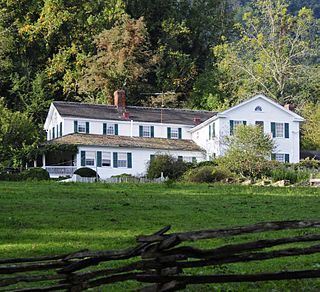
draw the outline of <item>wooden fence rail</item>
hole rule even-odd
[[[217,229],[167,234],[171,226],[166,227],[151,235],[137,237],[138,245],[132,248],[122,250],[100,251],[95,252],[86,250],[79,251],[74,253],[50,256],[14,259],[0,259],[0,291],[14,291],[18,292],[35,291],[52,291],[63,290],[72,292],[130,280],[152,284],[139,290],[144,292],[155,291],[175,291],[183,289],[190,284],[217,283],[298,279],[315,278],[320,278],[320,269],[250,274],[198,275],[194,272],[189,274],[185,269],[205,267],[233,263],[268,260],[281,257],[300,256],[320,253],[320,234],[315,234],[316,228],[320,228],[320,221],[312,221],[288,221],[270,222],[226,229]],[[295,229],[313,229],[308,235],[306,230],[300,235],[251,241],[226,245],[209,249],[203,249],[185,245],[184,242],[227,237],[255,233]],[[280,245],[297,243],[299,246],[282,249],[273,249]],[[121,261],[118,267],[107,268],[108,262]],[[264,250],[272,246],[273,250]],[[309,242],[308,246],[300,245]],[[129,262],[123,260],[134,259]]]

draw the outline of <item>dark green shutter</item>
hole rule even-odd
[[[151,154],[150,157],[150,161],[152,161],[155,157],[155,155]]]
[[[56,136],[59,137],[59,128],[57,124],[56,127]]]
[[[113,167],[116,168],[118,167],[118,154],[119,153],[115,152],[113,154]]]
[[[289,160],[289,154],[285,154],[285,162],[287,163],[291,162]]]
[[[101,167],[102,165],[102,152],[101,151],[97,151],[97,167]]]
[[[178,128],[178,138],[181,139],[182,139],[182,128]]]
[[[154,126],[151,126],[151,136],[153,139],[154,135]]]
[[[78,131],[78,121],[75,120],[74,123],[74,133],[77,133]]]
[[[178,156],[178,161],[183,161],[183,156]]]
[[[85,151],[81,151],[81,166],[85,166],[85,160],[86,158]]]
[[[86,122],[86,133],[89,134],[89,122]]]
[[[274,139],[276,135],[275,124],[274,122],[271,122],[271,132]]]
[[[276,158],[276,157],[275,153],[272,153],[271,156],[271,160],[275,160]]]
[[[60,136],[62,136],[62,122],[60,122]]]
[[[115,135],[118,135],[118,124],[115,124]]]
[[[197,161],[196,157],[192,157],[192,163],[196,163]]]
[[[53,135],[53,139],[55,139],[55,128],[53,126],[52,131]]]
[[[289,123],[285,123],[285,138],[289,138]]]
[[[247,121],[243,121],[243,125],[247,125]]]
[[[103,135],[106,135],[107,133],[107,124],[105,123],[103,123]]]
[[[127,166],[128,168],[132,168],[132,153],[127,153]]]
[[[143,126],[139,126],[139,137],[143,137]]]
[[[171,129],[169,126],[167,129],[167,138],[170,139],[171,139]]]
[[[232,120],[230,120],[230,135],[233,135],[234,129],[234,121]]]
[[[209,125],[209,140],[211,140],[211,125]]]
[[[212,126],[212,138],[216,136],[215,129],[215,123],[213,123]]]

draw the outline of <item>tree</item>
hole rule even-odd
[[[142,18],[135,20],[131,19],[127,16],[123,16],[121,20],[116,23],[114,27],[99,34],[95,39],[94,43],[97,49],[97,53],[93,56],[88,58],[87,63],[87,67],[84,71],[84,75],[80,82],[80,88],[81,92],[87,95],[89,100],[105,103],[115,90],[125,87],[129,93],[134,91],[134,87],[147,82],[147,75],[155,60],[154,56],[150,48],[148,32]]]
[[[267,169],[267,161],[271,156],[272,151],[274,148],[274,143],[271,137],[267,134],[265,134],[259,126],[251,125],[239,125],[236,129],[234,135],[226,138],[225,143],[227,149],[224,156],[217,159],[218,164],[227,168],[231,171],[246,177],[257,178]]]
[[[297,15],[288,14],[288,5],[285,0],[274,1],[270,0],[258,0],[253,3],[250,11],[244,13],[242,22],[238,24],[239,38],[214,47],[213,51],[217,59],[217,65],[221,73],[225,76],[223,84],[231,89],[229,97],[234,96],[243,99],[258,92],[263,92],[281,103],[292,102],[299,102],[303,99],[315,98],[319,92],[310,91],[301,93],[300,86],[320,74],[319,67],[314,73],[309,70],[311,64],[318,59],[314,58],[319,55],[319,47],[317,47],[317,37],[316,30],[317,24],[310,9],[302,8]]]
[[[28,153],[32,149],[37,146],[37,144],[40,140],[39,130],[34,124],[31,118],[24,113],[17,112],[13,112],[6,108],[3,99],[0,99],[0,167],[6,167],[10,166],[19,167],[23,166]]]
[[[309,104],[305,104],[301,111],[302,116],[305,118],[305,122],[303,123],[301,128],[302,138],[301,142],[302,144],[302,148],[304,149],[315,150],[319,150],[320,148],[320,103],[313,104],[311,103],[307,103]]]

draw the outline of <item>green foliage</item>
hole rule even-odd
[[[82,177],[97,177],[97,175],[96,171],[90,168],[86,167],[83,167],[78,169],[73,173]]]
[[[314,104],[310,103],[305,104],[302,109],[301,112],[302,116],[307,120],[302,124],[301,130],[302,134],[302,141],[301,141],[303,149],[320,150],[320,102]]]
[[[263,132],[259,126],[248,125],[248,126],[241,125],[236,128],[234,135],[227,138],[225,142],[227,149],[225,155],[217,159],[218,165],[225,167],[231,171],[245,177],[257,178],[264,174],[268,169],[267,159],[270,158],[274,145],[272,138]]]
[[[292,184],[299,182],[303,180],[308,180],[306,179],[310,178],[310,173],[306,171],[297,171],[290,169],[288,169],[283,167],[281,168],[275,169],[271,171],[271,177],[273,181],[286,180],[290,181],[291,185]]]
[[[27,153],[36,147],[37,143],[40,139],[38,129],[34,124],[31,118],[24,113],[10,111],[4,104],[3,99],[0,99],[0,167],[7,167],[11,166],[18,167],[23,166],[26,160]]]
[[[203,165],[189,170],[185,173],[184,178],[187,182],[202,183],[208,183],[225,181],[230,180],[234,180],[235,176],[230,170],[226,168],[221,166]]]
[[[177,159],[169,155],[156,155],[149,163],[147,170],[147,177],[150,179],[158,178],[161,177],[162,172],[164,177],[168,177],[170,179],[176,179],[180,178],[183,174],[190,166],[190,164],[182,161],[182,160]]]
[[[90,101],[105,103],[107,98],[111,96],[115,90],[125,86],[130,95],[134,87],[145,81],[147,74],[154,63],[155,59],[150,48],[148,32],[142,18],[137,20],[131,19],[127,16],[123,16],[111,29],[105,30],[95,37],[94,43],[98,52],[87,60],[86,69],[80,83],[80,91],[88,96]]]
[[[23,181],[27,180],[27,181],[31,180],[38,181],[49,180],[50,178],[49,174],[45,169],[39,168],[33,168],[22,171],[21,173],[17,172],[8,172],[4,171],[0,172],[0,180],[9,181]]]
[[[288,13],[288,6],[286,1],[258,0],[251,3],[251,9],[244,13],[242,21],[236,26],[239,38],[214,47],[213,51],[218,61],[216,66],[225,77],[223,82],[228,88],[229,97],[236,96],[241,100],[258,92],[263,92],[281,103],[288,102],[300,103],[304,100],[314,100],[319,94],[317,83],[312,81],[319,78],[319,67],[312,65],[320,54],[316,30],[318,23],[314,18],[310,9],[302,8],[296,16]],[[306,88],[312,84],[314,89]]]
[[[296,165],[297,168],[303,168],[311,170],[318,169],[320,169],[320,161],[313,158],[312,159],[308,158],[305,158],[307,159],[302,160],[298,163]]]

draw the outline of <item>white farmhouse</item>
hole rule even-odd
[[[302,117],[262,95],[258,95],[231,108],[219,113],[207,111],[161,108],[126,106],[125,91],[119,90],[114,93],[114,105],[98,105],[67,102],[53,102],[50,107],[44,127],[47,134],[47,140],[45,145],[53,147],[59,145],[75,145],[77,151],[66,150],[57,155],[43,154],[42,164],[49,172],[51,177],[70,175],[78,168],[89,167],[96,170],[101,179],[125,173],[140,176],[145,175],[148,162],[156,155],[163,154],[168,154],[188,162],[208,160],[216,156],[223,155],[225,150],[223,139],[226,135],[232,135],[236,126],[240,124],[248,124],[259,125],[275,139],[276,149],[271,158],[285,162],[299,162],[299,124],[303,121]]]

